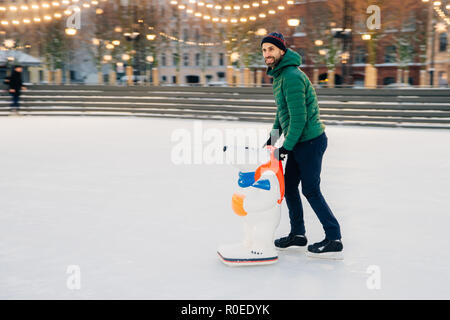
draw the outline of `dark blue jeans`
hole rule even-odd
[[[14,107],[19,108],[19,103],[20,95],[15,93],[13,94],[12,95],[12,102],[11,106]]]
[[[327,146],[327,137],[325,132],[318,137],[308,141],[298,143],[289,154],[285,168],[285,194],[286,202],[288,207],[291,227],[291,233],[299,235],[304,235],[306,231],[305,229],[302,203],[299,192],[299,185],[301,181],[302,193],[306,198],[316,214],[324,229],[326,238],[330,240],[334,240],[341,239],[340,227],[338,222],[325,200],[320,189],[320,176],[322,164],[322,159]]]

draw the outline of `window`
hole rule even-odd
[[[304,22],[305,24],[305,19],[303,17],[299,17],[298,20],[300,21],[299,25],[295,27],[294,35],[296,33],[304,33],[305,31],[305,27]]]
[[[301,48],[297,48],[296,50],[297,52],[301,57],[301,64],[305,64],[306,62],[306,57],[305,50]]]
[[[414,12],[413,12],[409,14],[408,18],[404,20],[402,27],[402,31],[404,32],[408,31],[412,31],[416,30],[416,21],[417,19]]]
[[[206,27],[205,34],[205,41],[211,41],[212,37],[212,32],[213,34],[212,28],[208,27],[207,29]]]
[[[195,39],[198,43],[200,40],[200,36],[199,29],[195,29]]]
[[[441,87],[447,87],[448,85],[447,77],[447,73],[444,71],[440,71],[438,75],[438,85]]]
[[[200,66],[201,55],[200,53],[196,53],[195,56],[195,64],[196,66]]]
[[[183,56],[183,65],[185,66],[189,66],[189,55],[188,53],[184,53]]]
[[[166,54],[164,53],[162,53],[161,58],[161,64],[162,66],[166,66],[167,62],[166,61]]]
[[[183,39],[184,41],[188,41],[189,32],[188,29],[183,29]]]
[[[388,46],[386,47],[385,48],[385,57],[384,62],[387,63],[395,63],[396,61],[396,47],[394,46]]]
[[[178,55],[177,53],[173,53],[172,56],[173,65],[176,66],[178,65],[178,62],[179,58],[178,60]]]
[[[443,32],[439,34],[439,52],[445,52],[447,49],[447,33],[445,32]]]
[[[387,85],[391,84],[396,83],[396,81],[394,77],[385,77],[383,80],[383,85]]]
[[[189,83],[199,83],[200,81],[200,77],[196,75],[187,75],[186,78],[186,82]]]
[[[224,60],[224,55],[223,53],[219,53],[219,64],[220,66],[224,66],[225,65]]]
[[[367,53],[366,48],[362,46],[360,46],[356,48],[354,58],[354,63],[366,63]]]
[[[172,18],[177,18],[178,13],[178,9],[176,8],[171,7],[171,14]]]
[[[212,66],[212,55],[213,54],[209,53],[207,55],[207,66]]]

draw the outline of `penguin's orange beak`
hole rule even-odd
[[[240,216],[246,216],[247,214],[248,213],[244,210],[243,206],[245,195],[235,193],[232,197],[232,208],[235,213]]]

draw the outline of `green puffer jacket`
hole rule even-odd
[[[273,77],[273,91],[277,107],[276,117],[273,126],[272,131],[281,129],[285,137],[283,147],[288,150],[291,151],[297,143],[313,139],[324,133],[325,128],[324,124],[320,121],[319,110],[316,92],[310,81],[305,73],[299,69],[301,63],[301,59],[300,55],[288,48],[280,63],[273,68],[268,69],[267,74]]]

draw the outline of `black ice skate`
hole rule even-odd
[[[325,239],[322,241],[308,246],[308,249],[306,253],[307,256],[317,258],[332,259],[339,260],[343,259],[343,245],[341,240],[331,240]]]
[[[280,238],[281,239],[276,239],[274,243],[276,248],[280,250],[285,250],[289,248],[303,249],[306,248],[307,240],[307,238],[303,235],[297,235],[289,234],[288,236]]]

